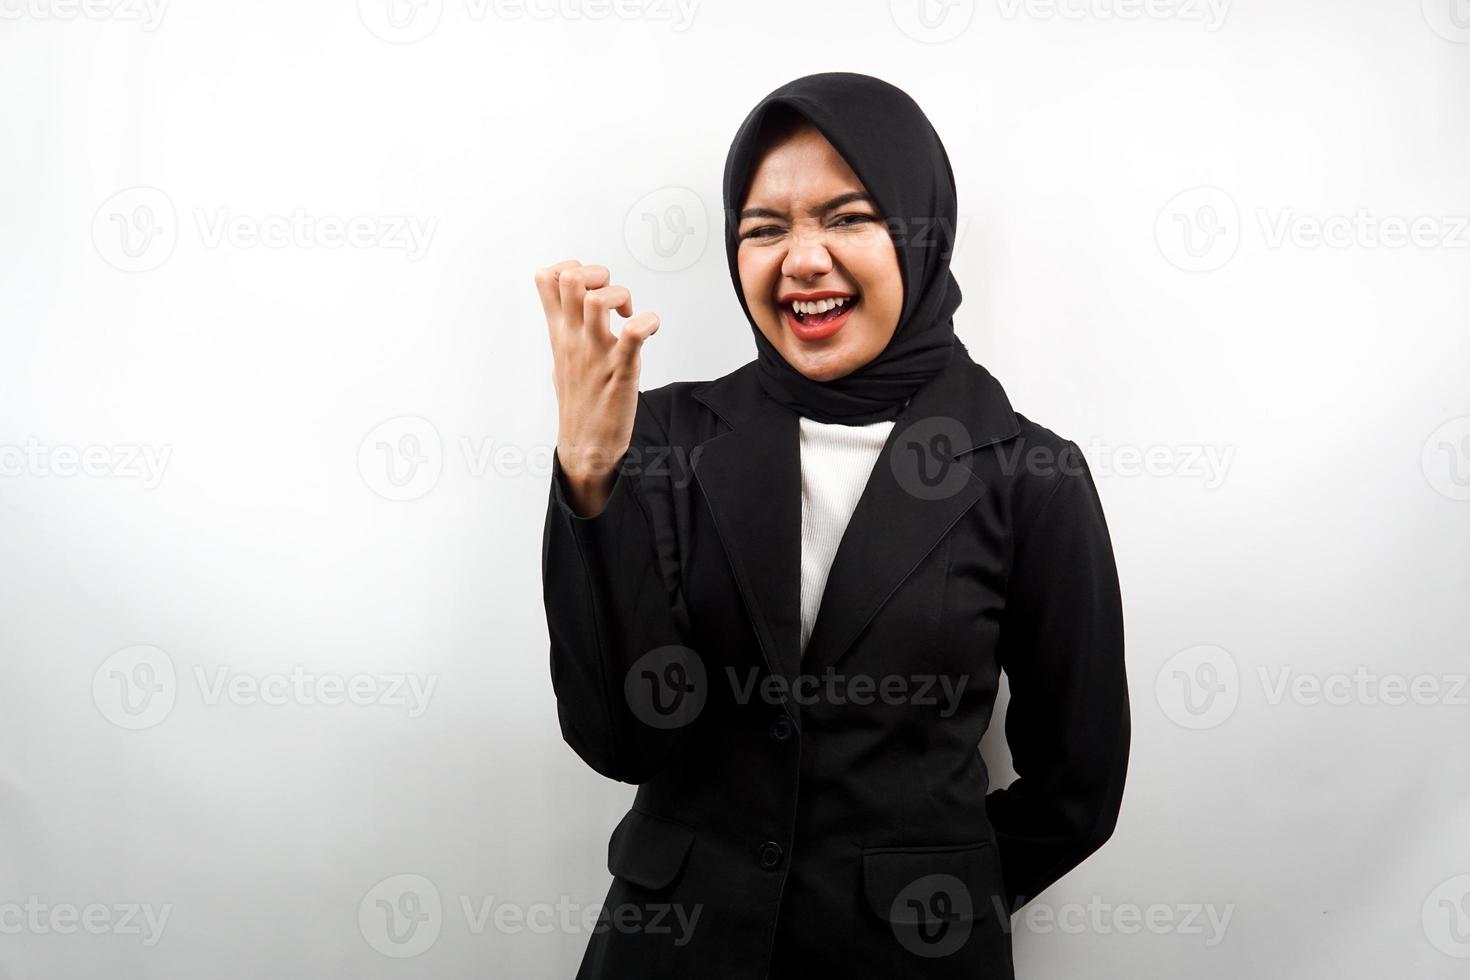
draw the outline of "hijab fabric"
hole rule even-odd
[[[771,398],[802,415],[820,422],[859,425],[896,417],[911,396],[964,348],[953,332],[953,314],[962,301],[959,286],[949,268],[956,230],[957,200],[952,167],[937,133],[917,103],[902,90],[878,78],[850,72],[827,72],[800,77],[772,91],[745,117],[727,155],[723,184],[727,257],[735,290],[756,337],[758,380]],[[808,378],[790,365],[755,323],[741,287],[737,261],[739,213],[758,158],[762,124],[771,108],[786,105],[813,124],[844,158],[872,197],[894,240],[904,288],[903,309],[891,340],[875,359],[845,377],[822,382]]]

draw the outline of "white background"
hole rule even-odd
[[[571,977],[607,884],[606,839],[634,789],[600,779],[561,742],[550,688],[538,559],[556,414],[534,268],[568,257],[605,264],[663,324],[645,350],[643,387],[722,375],[754,356],[720,241],[720,172],[734,128],[762,95],[793,76],[839,68],[880,75],[912,93],[946,141],[960,190],[958,331],[1023,413],[1084,446],[1103,494],[1123,582],[1134,715],[1133,761],[1120,825],[1110,844],[1016,917],[1017,972],[1023,977],[1463,977],[1470,961],[1470,769],[1465,596],[1470,572],[1470,6],[1463,0],[1110,0],[852,3],[737,2],[489,5],[479,0],[285,2],[0,0],[0,657],[0,978]],[[415,930],[390,933],[379,900],[422,915]],[[337,683],[366,703],[326,704]],[[985,742],[1003,780],[1005,746]]]

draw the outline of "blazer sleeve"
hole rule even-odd
[[[688,647],[675,623],[678,558],[671,512],[672,470],[655,461],[668,455],[668,441],[640,393],[633,440],[618,464],[610,498],[598,514],[582,518],[572,508],[560,457],[553,453],[550,493],[543,534],[542,586],[550,643],[550,671],[563,738],[592,769],[609,778],[635,784],[646,781],[665,764],[682,737],[682,728],[648,723],[649,714],[640,703],[636,678],[631,687],[627,679],[643,657],[666,646]]]
[[[1120,589],[1112,546],[1098,494],[1084,456],[1072,441],[1059,454],[1059,473],[1036,513],[1016,537],[997,653],[1011,688],[1004,729],[1017,777],[1008,787],[987,794],[987,813],[996,832],[1009,907],[1012,913],[1095,852],[1113,833],[1121,804],[1131,738]]]

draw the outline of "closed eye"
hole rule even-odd
[[[872,223],[878,220],[876,216],[859,213],[850,213],[837,216],[830,222],[829,227],[838,228],[851,228],[863,224]],[[783,233],[784,229],[780,226],[765,225],[743,233],[739,236],[739,240],[754,239],[769,239]]]

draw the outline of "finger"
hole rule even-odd
[[[611,284],[600,288],[590,290],[585,294],[584,305],[584,324],[591,335],[613,339],[610,330],[608,311],[615,308],[625,317],[630,316],[632,311],[632,300],[630,291],[626,287],[615,284]]]
[[[635,316],[625,322],[618,337],[616,353],[625,365],[635,361],[645,341],[658,330],[660,323],[659,315],[651,311],[646,311]]]
[[[574,259],[568,259],[536,271],[534,278],[549,327],[559,319],[561,310],[560,289],[558,282],[560,274],[569,269],[578,267],[582,264]]]
[[[569,330],[576,331],[583,325],[583,309],[584,295],[589,288],[598,288],[608,283],[610,275],[606,267],[598,265],[584,265],[577,268],[564,271],[559,276],[562,324]]]

